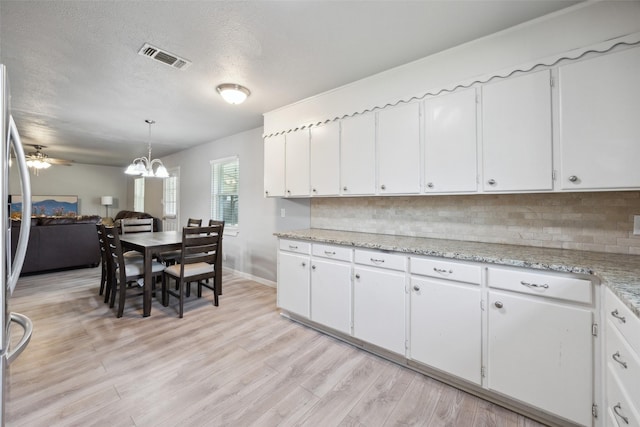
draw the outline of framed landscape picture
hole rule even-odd
[[[78,196],[52,196],[54,195],[42,196],[32,196],[32,216],[78,216]],[[22,195],[11,195],[11,217],[14,218],[21,216],[23,198]]]

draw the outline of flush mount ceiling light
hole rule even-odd
[[[134,159],[132,163],[128,167],[125,172],[126,174],[133,175],[139,175],[145,177],[152,177],[165,178],[169,177],[168,171],[159,159],[152,159],[151,154],[151,125],[156,122],[152,120],[146,119],[145,121],[149,126],[148,149],[148,157],[142,157]],[[156,164],[157,166],[155,173],[153,168]]]
[[[246,87],[236,84],[231,83],[222,84],[217,86],[217,90],[226,102],[233,104],[240,104],[244,102],[250,94],[250,91]]]

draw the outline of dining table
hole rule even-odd
[[[180,250],[182,246],[182,231],[161,231],[159,232],[141,232],[124,234],[120,236],[120,241],[123,249],[136,251],[142,253],[144,262],[143,307],[143,317],[150,317],[152,301],[152,258],[163,252],[176,250]],[[217,248],[220,252],[216,258],[214,284],[217,293],[221,296],[222,286],[221,282],[222,262],[222,238]]]

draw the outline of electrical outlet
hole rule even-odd
[[[281,217],[284,218],[285,216],[285,208],[281,208],[281,212],[279,213],[281,213]]]
[[[633,234],[636,235],[640,235],[640,215],[634,215],[634,225]]]

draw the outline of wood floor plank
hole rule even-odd
[[[21,277],[10,303],[10,310],[26,314],[35,323],[31,343],[9,369],[5,423],[8,427],[93,426],[125,427],[222,426],[414,426],[463,425],[480,426],[540,426],[531,420],[457,390],[282,317],[277,309],[274,289],[229,273],[223,276],[224,290],[218,307],[213,306],[211,293],[197,299],[194,292],[185,302],[185,318],[177,318],[175,299],[168,308],[153,300],[151,317],[142,318],[142,297],[128,298],[123,317],[119,319],[98,294],[100,268],[75,270]],[[12,330],[12,342],[18,342],[20,330]]]

